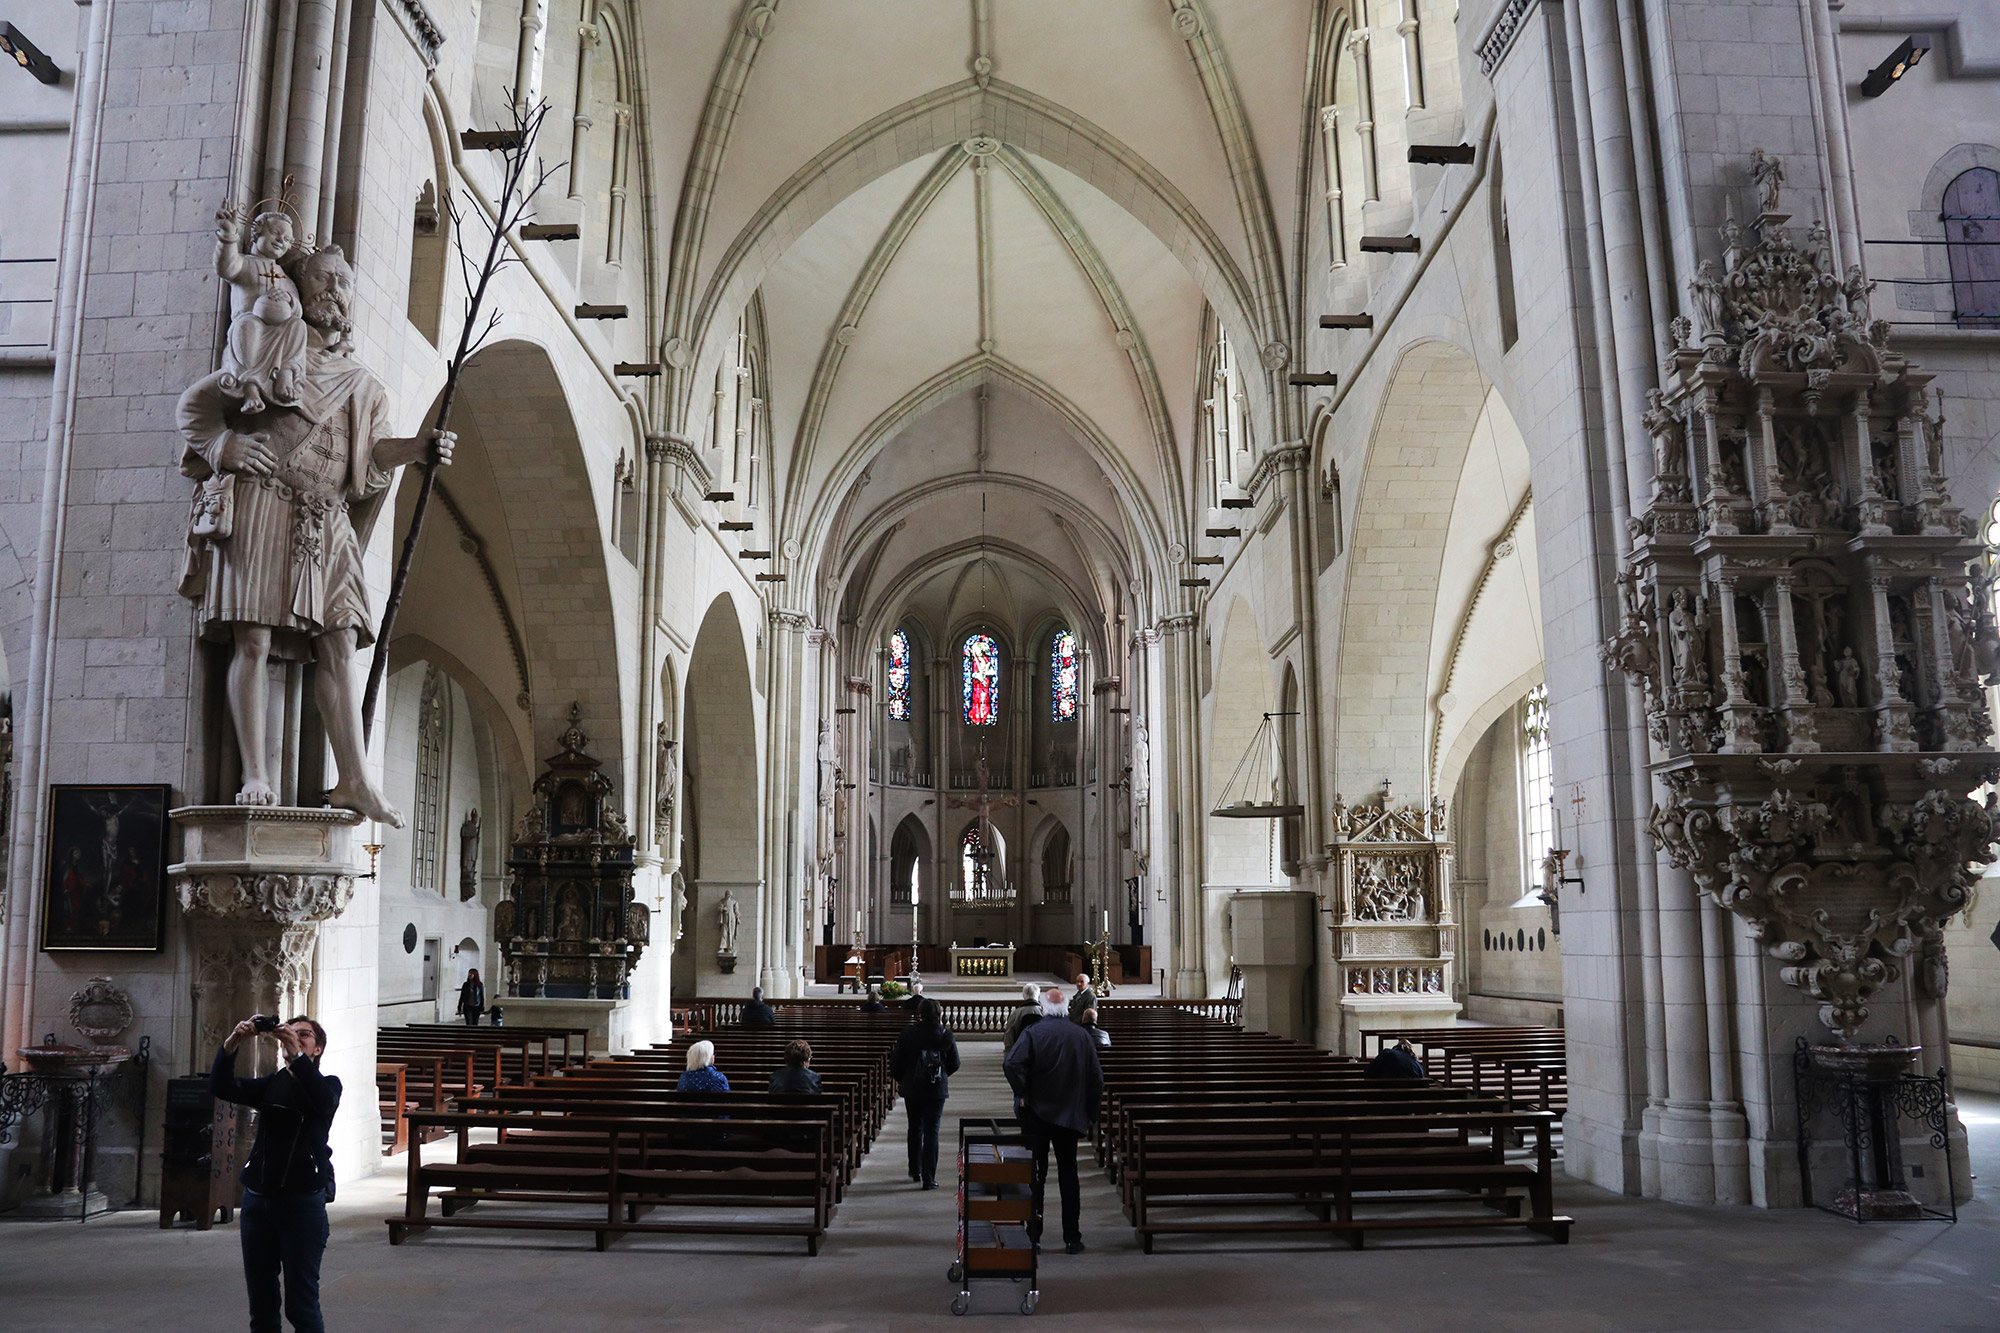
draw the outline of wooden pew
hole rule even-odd
[[[404,1214],[386,1219],[392,1245],[433,1227],[454,1227],[591,1233],[600,1252],[625,1233],[799,1236],[816,1255],[832,1211],[829,1128],[825,1121],[718,1117],[712,1107],[648,1105],[635,1110],[415,1112],[412,1126],[441,1126],[458,1134],[459,1161],[424,1164],[421,1139],[412,1139]],[[557,1204],[585,1216],[530,1212],[461,1214],[478,1204]],[[741,1212],[768,1209],[792,1214],[770,1222],[741,1220]],[[493,1129],[496,1143],[472,1145],[473,1129]],[[438,1214],[427,1207],[433,1190],[442,1190]],[[650,1215],[676,1209],[672,1218]],[[688,1216],[695,1210],[721,1216]]]

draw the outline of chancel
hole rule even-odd
[[[0,148],[0,1060],[0,1283],[9,1327],[195,1327],[289,1306],[294,1327],[532,1326],[552,1291],[578,1326],[897,1323],[955,1312],[1090,1313],[1113,1324],[1994,1327],[2000,1109],[2000,23],[1965,0],[18,0],[0,26]]]

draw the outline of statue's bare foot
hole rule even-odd
[[[245,806],[271,806],[277,804],[277,795],[263,780],[253,779],[245,782],[235,797],[235,804]]]
[[[372,820],[400,829],[406,824],[404,818],[373,785],[364,781],[343,781],[327,792],[330,806],[355,811]]]

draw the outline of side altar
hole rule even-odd
[[[1330,1048],[1358,1055],[1362,1029],[1434,1027],[1453,1023],[1460,1007],[1452,998],[1453,918],[1450,890],[1451,844],[1446,838],[1442,802],[1402,804],[1391,801],[1386,785],[1375,799],[1344,806],[1337,796],[1332,814],[1333,839],[1326,847],[1334,862],[1336,892],[1328,905],[1335,963],[1339,967],[1340,1032],[1320,1035]]]
[[[561,752],[549,759],[533,787],[534,802],[517,823],[509,857],[506,896],[495,908],[494,935],[503,964],[509,1020],[591,1027],[594,1050],[623,1046],[624,1008],[630,996],[630,979],[650,938],[651,910],[634,899],[634,839],[612,796],[612,780],[588,749],[589,739],[580,728],[580,709],[573,703],[568,727],[559,738]]]

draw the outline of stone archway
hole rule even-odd
[[[695,849],[695,875],[690,878],[690,931],[697,995],[746,995],[755,986],[768,944],[766,909],[760,876],[759,815],[759,744],[743,626],[733,600],[725,593],[709,606],[690,657],[684,709],[688,840]],[[725,899],[735,904],[737,922],[732,959],[719,960],[724,941],[721,912]]]
[[[1428,340],[1405,350],[1383,399],[1367,455],[1348,548],[1335,689],[1334,789],[1352,801],[1387,781],[1407,800],[1426,794],[1430,738],[1428,689],[1439,583],[1465,459],[1489,387],[1470,356],[1451,344]]]
[[[1236,770],[1258,738],[1264,715],[1276,711],[1270,664],[1251,605],[1239,596],[1229,606],[1211,676],[1214,684],[1205,752],[1207,771],[1202,803],[1204,813],[1216,807]],[[1203,843],[1204,965],[1213,986],[1220,989],[1230,972],[1230,940],[1223,904],[1235,892],[1284,882],[1273,852],[1274,823],[1266,819],[1208,818]],[[1253,756],[1246,768],[1270,776],[1275,753]],[[1275,792],[1247,792],[1248,799],[1260,802],[1275,800]]]

